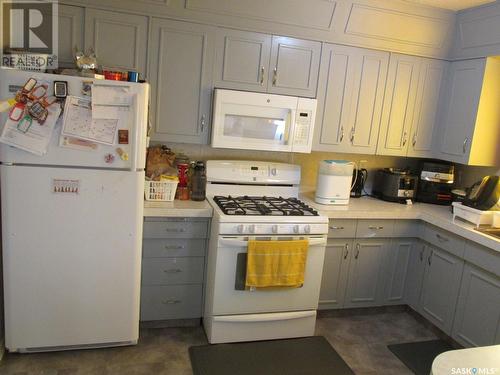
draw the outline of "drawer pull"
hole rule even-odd
[[[423,260],[425,248],[424,246],[420,252],[420,261],[422,262]]]
[[[172,274],[174,273],[178,273],[182,272],[182,270],[177,268],[178,269],[170,269],[164,270],[164,273]]]
[[[381,226],[370,226],[367,228],[374,230],[381,230],[385,227]]]
[[[347,259],[349,252],[349,245],[347,244],[345,244],[345,249],[344,260]]]
[[[166,300],[162,301],[162,304],[176,304],[181,303],[181,300],[171,299]]]
[[[428,263],[430,267],[432,263],[433,250],[432,250],[428,258]]]
[[[330,229],[335,230],[341,230],[346,229],[342,226],[329,226]]]
[[[184,228],[166,228],[165,231],[168,232],[182,233],[186,231],[185,230]]]
[[[181,249],[185,249],[185,246],[181,245],[165,245],[164,249],[165,248],[167,250]]]
[[[360,243],[356,244],[356,250],[355,259],[358,259],[360,251],[360,244],[358,244]]]
[[[436,234],[436,236],[438,239],[439,240],[443,242],[448,242],[449,240],[449,238],[444,237],[439,234]]]

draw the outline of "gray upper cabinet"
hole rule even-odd
[[[310,41],[287,37],[277,36],[273,36],[270,65],[271,72],[268,76],[268,92],[277,94],[292,95],[307,97],[316,97],[319,67],[320,63],[321,47],[321,42]]]
[[[447,70],[449,63],[445,61],[432,59],[422,58],[421,61],[416,100],[407,155],[413,157],[433,157],[433,141],[437,126],[437,117],[440,100],[440,94],[443,88]]]
[[[143,78],[146,74],[146,63],[147,53],[146,49],[148,41],[148,18],[144,16],[86,8],[85,17],[85,49],[92,47],[96,53],[98,63],[104,67],[118,68],[130,71],[138,71]]]
[[[418,83],[420,63],[420,58],[412,56],[396,54],[392,54],[391,56],[386,87],[381,126],[380,131],[377,148],[377,154],[383,155],[406,156],[415,101]]]
[[[352,247],[352,239],[329,239],[325,252],[325,258],[323,268],[323,274],[320,292],[319,305],[319,309],[333,309],[343,307],[347,280],[347,276],[350,259],[350,254]]]
[[[464,261],[442,250],[431,246],[427,259],[427,263],[424,274],[424,278],[420,304],[421,308],[420,313],[447,334],[451,333],[452,326],[463,267]]]
[[[76,51],[81,51],[84,46],[84,40],[83,36],[84,26],[84,8],[59,4],[58,13],[59,30],[58,31],[58,43],[59,66],[62,67],[74,67],[75,63],[74,56]]]
[[[215,87],[262,92],[267,91],[271,45],[272,36],[265,34],[248,32],[229,29],[218,29],[216,40],[215,81]]]
[[[328,44],[324,44],[323,48],[318,90],[318,107],[313,146],[313,150],[318,151],[346,152],[350,153],[375,154],[382,110],[382,106],[389,59],[389,53],[359,48]]]
[[[454,322],[452,335],[457,341],[466,346],[482,346],[500,344],[500,279],[494,275],[467,264],[464,269],[458,303]]]
[[[208,139],[212,88],[213,54],[214,48],[215,28],[209,26],[176,21],[159,19],[153,19],[149,52],[150,64],[151,100],[152,140],[166,142],[206,143]]]

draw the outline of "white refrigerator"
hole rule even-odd
[[[55,126],[46,155],[40,156],[0,143],[0,175],[5,328],[5,344],[8,351],[30,352],[137,344],[139,329],[140,282],[146,137],[149,88],[147,84],[98,80],[94,84],[117,86],[134,99],[120,129],[128,131],[128,143],[109,145],[100,144],[89,151],[60,147],[61,124]],[[92,79],[0,69],[0,99],[10,98],[31,76],[40,81],[68,81],[68,95],[82,96],[82,89]],[[130,157],[123,161],[116,153],[118,147]],[[8,112],[0,113],[0,131],[7,118]]]

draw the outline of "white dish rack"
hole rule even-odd
[[[484,211],[476,209],[466,206],[459,202],[452,202],[453,210],[453,221],[457,217],[472,223],[478,227],[481,225],[491,225],[493,221],[494,214],[498,211]]]

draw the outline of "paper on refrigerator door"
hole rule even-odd
[[[118,85],[101,85],[94,83],[92,90],[92,100],[93,104],[105,105],[112,106],[130,106],[132,102],[132,98],[134,94],[130,92],[130,87],[126,86]]]
[[[91,102],[89,99],[71,96],[67,96],[64,112],[63,126],[61,134],[67,136],[109,145],[113,145],[116,133],[118,123],[117,119],[92,119]]]

